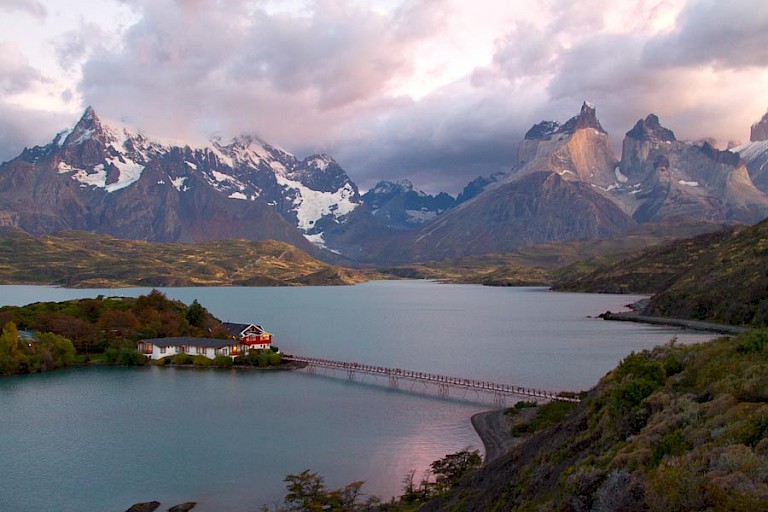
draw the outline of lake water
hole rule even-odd
[[[397,392],[373,377],[360,377],[349,383],[342,374],[273,371],[149,368],[76,368],[39,375],[0,378],[0,511],[122,511],[136,501],[159,500],[166,507],[184,501],[197,501],[199,511],[251,511],[284,495],[283,476],[309,468],[325,476],[328,486],[340,486],[354,480],[366,480],[365,491],[386,497],[398,494],[403,476],[413,468],[419,474],[431,461],[464,448],[482,448],[468,420],[472,414],[491,408],[462,395],[440,400],[434,391],[420,385]],[[222,320],[263,324],[284,352],[417,370],[553,390],[587,389],[629,352],[649,348],[676,336],[683,342],[699,341],[712,336],[671,329],[587,318],[608,310],[618,311],[637,296],[554,293],[541,288],[496,288],[415,281],[381,281],[347,287],[270,288],[162,288],[168,297],[190,303],[194,298]],[[0,305],[104,295],[138,296],[149,289],[81,290],[24,286],[0,286]]]

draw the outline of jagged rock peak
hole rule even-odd
[[[93,138],[104,140],[106,137],[106,132],[105,127],[92,107],[88,106],[79,120],[68,135],[64,143],[66,146],[79,144],[87,140]]]
[[[606,133],[596,116],[596,111],[595,107],[592,103],[585,101],[582,106],[580,113],[561,125],[555,121],[543,121],[533,126],[525,135],[525,140],[549,140],[555,135],[563,134],[568,135],[572,134],[578,130],[589,128],[595,129],[602,133]]]
[[[760,121],[752,125],[751,128],[750,141],[754,142],[768,140],[768,111]]]
[[[527,131],[524,138],[527,140],[548,140],[557,132],[560,127],[559,123],[555,121],[542,121],[531,128]]]
[[[585,101],[582,106],[579,115],[575,116],[567,121],[558,131],[561,133],[573,133],[580,129],[590,128],[595,129],[603,133],[606,133],[596,116],[596,108],[592,103]]]
[[[671,130],[660,125],[659,118],[654,114],[650,114],[643,120],[639,120],[633,128],[625,134],[626,136],[640,141],[659,142],[672,142],[676,141],[675,135]]]
[[[740,164],[740,155],[729,150],[721,151],[714,147],[708,142],[704,142],[704,144],[699,147],[702,153],[717,163],[729,165],[737,168]]]

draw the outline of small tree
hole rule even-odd
[[[204,322],[207,316],[207,312],[205,308],[195,299],[188,308],[185,315],[187,320],[191,326],[199,328],[203,327]]]
[[[430,466],[435,476],[435,482],[438,492],[442,492],[456,485],[463,476],[475,470],[481,466],[482,460],[478,450],[471,451],[463,450],[452,454],[450,454],[439,460],[432,462]]]
[[[15,323],[9,322],[3,326],[2,334],[0,334],[0,374],[5,373],[16,373],[21,370],[25,358],[23,353],[20,348],[19,344],[18,331]]]
[[[307,469],[296,475],[287,475],[284,479],[288,493],[286,495],[284,500],[286,505],[290,511],[318,511],[325,510],[324,506],[328,505],[328,494],[322,477]]]

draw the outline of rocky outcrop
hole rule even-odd
[[[455,257],[511,250],[518,247],[559,240],[601,238],[622,232],[636,223],[610,197],[610,187],[616,180],[614,169],[617,162],[612,152],[610,142],[597,117],[594,106],[585,102],[579,114],[562,125],[554,121],[543,121],[529,130],[519,147],[517,164],[507,176],[495,178],[495,183],[418,231],[396,240],[382,251],[380,258],[391,262]]]
[[[555,172],[567,179],[584,181],[603,188],[607,187],[614,182],[613,170],[617,161],[613,154],[608,136],[598,121],[594,106],[585,101],[579,115],[573,117],[561,126],[555,121],[545,121],[533,127],[518,146],[518,161],[511,173],[513,179],[530,173],[546,171]]]
[[[762,191],[768,193],[768,112],[760,121],[752,125],[751,132],[750,142],[733,148],[732,151],[738,153],[745,162],[747,166],[750,177],[756,187]]]
[[[768,140],[768,113],[766,113],[759,122],[756,123],[751,126],[750,139],[751,142],[765,141]]]
[[[677,140],[672,131],[662,126],[657,116],[652,114],[638,122],[626,135],[623,142],[622,159],[616,171],[618,177],[622,178],[613,191],[615,197],[638,222],[651,222],[676,217],[683,217],[708,221],[732,220],[741,222],[754,223],[768,215],[768,197],[753,185],[744,163],[734,151],[722,151],[715,148],[707,141],[700,143],[690,143]]]

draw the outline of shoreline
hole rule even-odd
[[[636,311],[632,311],[616,313],[607,311],[597,316],[600,318],[610,321],[618,321],[677,327],[694,330],[729,335],[737,335],[748,331],[750,328],[701,321],[661,317],[645,316]]]
[[[519,443],[520,439],[512,437],[510,434],[511,425],[503,409],[482,412],[474,414],[471,418],[471,423],[475,431],[483,444],[485,450],[484,465],[489,464],[508,452],[510,448]]]

